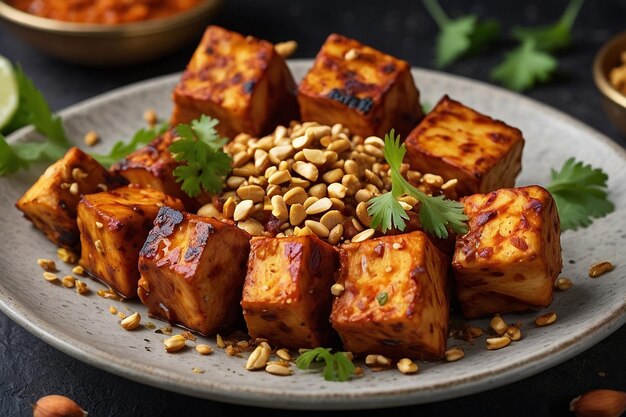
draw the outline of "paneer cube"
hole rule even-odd
[[[378,353],[397,358],[404,357],[430,359],[440,359],[445,352],[448,334],[449,304],[447,278],[449,258],[437,249],[424,232],[416,231],[405,234],[380,237],[362,242],[343,245],[340,250],[341,268],[337,283],[343,286],[344,290],[334,301],[331,317],[332,326],[339,334],[346,349],[356,354]]]
[[[130,298],[137,296],[137,282],[139,278],[139,272],[137,264],[141,248],[152,227],[152,223],[161,207],[167,206],[182,210],[182,203],[177,199],[166,195],[160,191],[131,185],[107,192],[103,192],[84,196],[78,205],[78,224],[82,251],[80,263],[90,274],[104,282],[123,297]]]
[[[407,157],[412,169],[417,171],[438,174],[446,180],[458,179],[456,190],[459,196],[487,192],[506,187],[513,187],[517,176],[521,170],[521,159],[524,142],[521,132],[517,129],[479,113],[445,95],[436,106],[409,135],[406,139]]]
[[[168,195],[178,198],[183,202],[188,210],[195,211],[201,204],[198,199],[192,199],[182,190],[180,185],[173,174],[174,169],[180,164],[173,157],[168,148],[173,142],[176,136],[172,129],[159,136],[146,146],[128,155],[125,160],[111,167],[111,171],[125,178],[129,183],[151,188],[161,191]],[[207,198],[204,194],[202,198]]]
[[[502,189],[486,194],[476,194],[462,199],[469,222],[469,232],[463,236],[458,236],[452,265],[455,273],[457,294],[464,315],[468,318],[546,307],[551,303],[553,295],[553,285],[562,267],[559,218],[554,200],[548,191],[538,186]]]
[[[241,319],[240,297],[245,276],[249,250],[249,235],[237,227],[209,217],[203,217],[163,207],[159,212],[140,254],[139,267],[141,274],[138,291],[140,299],[147,307],[150,315],[207,335],[230,327]]]
[[[82,194],[94,193],[118,187],[124,182],[121,178],[112,175],[94,159],[74,146],[66,153],[64,157],[48,167],[44,173],[18,201],[16,205],[33,224],[45,234],[47,238],[59,246],[69,249],[80,250],[79,232],[76,220],[77,216],[76,209]]]
[[[217,26],[209,26],[185,71],[180,82],[173,92],[174,106],[172,125],[187,123],[203,114],[216,118],[220,121],[216,128],[223,136],[232,138],[239,133],[244,132],[255,136],[271,131],[277,124],[284,124],[298,117],[296,94],[296,85],[283,57],[278,54],[270,42],[226,30]]]
[[[311,348],[328,345],[336,338],[328,320],[332,302],[331,287],[334,283],[334,276],[338,266],[338,258],[335,248],[314,236],[307,236],[280,238],[254,238],[251,243],[251,250],[241,304],[250,336],[266,338],[273,344],[290,348]]]
[[[330,34],[318,54],[312,67],[299,85],[298,100],[303,121],[313,121],[330,125],[340,123],[349,128],[352,133],[365,137],[373,135],[383,137],[392,127],[404,138],[423,116],[418,93],[408,63],[338,34]]]

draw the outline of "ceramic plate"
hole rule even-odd
[[[551,167],[559,167],[571,155],[608,171],[611,197],[616,204],[616,211],[583,230],[565,232],[562,237],[564,268],[562,275],[572,278],[575,287],[557,295],[548,310],[557,313],[559,320],[550,327],[536,328],[533,322],[538,313],[505,315],[510,322],[522,321],[524,338],[502,350],[486,351],[484,336],[471,344],[451,339],[449,344],[461,346],[467,351],[464,359],[453,363],[420,363],[420,374],[406,377],[395,370],[384,372],[366,372],[364,377],[345,383],[327,382],[318,374],[305,374],[298,371],[292,377],[276,377],[263,372],[249,372],[243,369],[244,359],[227,356],[220,348],[211,356],[200,356],[192,349],[176,354],[166,354],[161,343],[165,337],[146,327],[130,333],[119,328],[117,317],[109,313],[109,305],[116,305],[121,311],[136,310],[147,319],[146,309],[137,301],[121,303],[102,298],[95,294],[80,296],[74,291],[45,281],[35,259],[43,257],[55,258],[55,248],[14,209],[14,202],[32,183],[44,167],[35,167],[28,173],[0,179],[0,231],[0,308],[15,321],[41,339],[75,358],[124,377],[168,390],[215,400],[267,407],[331,409],[375,408],[437,401],[483,391],[518,380],[560,363],[595,344],[626,322],[626,268],[621,264],[626,244],[626,153],[607,138],[563,113],[518,95],[482,83],[431,71],[416,69],[412,72],[426,102],[434,104],[445,93],[480,111],[520,128],[526,139],[520,185],[547,184]],[[79,145],[86,131],[95,130],[104,138],[94,151],[106,151],[118,138],[127,138],[144,124],[142,115],[145,108],[156,108],[159,114],[167,118],[171,110],[170,92],[180,75],[172,75],[144,82],[112,92],[71,107],[62,113],[68,133]],[[588,279],[587,272],[591,262],[609,260],[618,265],[614,271],[597,279]],[[301,78],[312,61],[294,61],[290,63],[296,78]],[[11,141],[31,140],[37,135],[29,128],[12,135]],[[94,292],[103,286],[93,281],[86,280]],[[487,328],[487,320],[475,320],[471,324]],[[205,369],[203,375],[192,372],[194,367]]]

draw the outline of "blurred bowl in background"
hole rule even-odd
[[[221,0],[206,0],[188,10],[165,18],[113,25],[69,22],[44,18],[26,13],[0,0],[0,18],[4,20],[3,24],[17,36],[45,53],[66,61],[92,66],[118,66],[144,62],[164,55],[175,50],[198,36],[208,24],[208,20],[213,16],[221,4]]]
[[[595,58],[593,66],[593,75],[596,86],[602,94],[602,104],[609,118],[618,129],[626,136],[626,96],[621,93],[610,84],[609,77],[609,72],[614,68],[621,64],[621,54],[626,51],[626,32],[622,32],[609,40],[600,50]]]

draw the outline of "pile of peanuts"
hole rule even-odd
[[[226,180],[225,189],[219,200],[201,207],[198,214],[232,221],[253,236],[300,236],[314,234],[332,244],[363,241],[375,235],[376,231],[370,228],[371,219],[367,212],[368,200],[391,189],[390,171],[383,154],[384,140],[374,136],[363,138],[350,132],[339,123],[331,127],[312,122],[292,122],[289,127],[278,126],[272,134],[257,139],[245,134],[238,135],[224,149],[233,159],[233,170]],[[455,198],[456,179],[446,182],[439,176],[410,170],[408,164],[402,164],[401,172],[410,182],[428,194]],[[398,199],[405,209],[416,214],[419,204],[413,197],[403,196]]]

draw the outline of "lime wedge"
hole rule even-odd
[[[17,109],[19,101],[19,93],[12,65],[10,61],[4,57],[0,55],[0,130],[2,130],[11,120]]]

